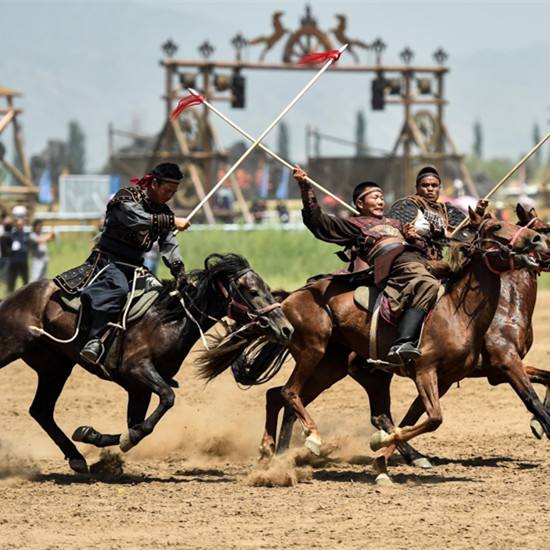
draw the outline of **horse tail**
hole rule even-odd
[[[231,365],[233,375],[237,383],[246,386],[260,385],[265,383],[272,379],[279,371],[284,363],[290,352],[285,346],[274,342],[266,341],[258,341],[237,358],[235,362]]]
[[[271,342],[262,337],[250,334],[248,336],[226,339],[211,349],[201,353],[195,361],[201,378],[211,381],[231,366],[233,375],[237,383],[248,386],[257,385],[265,383],[275,376],[284,362],[289,352],[285,346]]]

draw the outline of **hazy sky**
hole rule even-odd
[[[415,52],[413,64],[434,65],[432,53],[440,47],[448,52],[450,72],[446,90],[449,103],[447,121],[459,149],[469,154],[473,140],[472,125],[477,118],[483,123],[486,156],[510,156],[515,158],[532,148],[532,125],[539,124],[543,136],[548,130],[550,76],[548,71],[550,2],[322,2],[263,2],[91,1],[55,2],[50,1],[0,0],[0,18],[3,28],[0,38],[0,83],[23,93],[16,103],[25,110],[22,118],[28,156],[41,152],[48,138],[66,139],[68,122],[76,118],[86,131],[89,170],[99,169],[107,157],[107,130],[109,123],[122,130],[137,130],[150,135],[158,132],[164,121],[162,54],[159,46],[169,37],[179,45],[177,58],[200,59],[197,48],[206,38],[216,47],[214,58],[233,61],[235,55],[229,41],[240,31],[247,39],[271,33],[271,15],[276,11],[284,12],[282,20],[287,29],[296,30],[308,4],[319,28],[328,33],[336,24],[336,14],[346,14],[349,36],[369,42],[380,36],[388,46],[382,60],[386,63],[400,63],[398,54],[407,45]],[[370,110],[370,81],[372,76],[324,76],[285,118],[292,131],[293,159],[304,160],[306,126],[336,137],[352,140],[357,110],[365,110],[369,145],[386,150],[392,148],[402,121],[402,111],[395,106],[378,113]],[[257,71],[247,77],[247,110],[232,109],[226,102],[217,107],[253,135],[259,135],[304,85],[314,73],[287,74],[271,71]],[[240,137],[219,120],[219,133],[226,146]],[[323,144],[322,154],[354,154],[349,148]],[[280,45],[266,55],[265,62],[280,62]],[[249,47],[243,58],[257,61],[261,47]],[[374,55],[363,51],[362,62],[372,64]],[[272,134],[266,143],[274,148]]]

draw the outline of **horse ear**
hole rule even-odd
[[[517,217],[520,222],[526,222],[528,218],[528,214],[523,206],[519,203],[517,203],[516,208],[515,207]]]
[[[481,222],[482,217],[477,214],[469,205],[468,208],[468,214],[470,221],[471,225],[478,226]]]

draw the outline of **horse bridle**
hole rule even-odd
[[[276,302],[258,310],[242,295],[236,284],[236,280],[252,270],[251,268],[245,268],[232,276],[229,280],[229,286],[227,290],[220,278],[217,281],[218,285],[225,298],[230,300],[228,304],[227,315],[230,319],[234,319],[231,308],[234,307],[246,313],[251,321],[256,323],[262,328],[267,328],[267,324],[265,320],[265,315],[273,310],[281,307],[280,303]],[[235,296],[239,297],[240,301],[236,301]]]
[[[470,245],[470,250],[480,250],[483,257],[483,260],[488,270],[496,274],[501,274],[515,270],[514,259],[517,256],[522,256],[526,254],[513,251],[513,246],[517,241],[522,232],[529,228],[534,219],[524,226],[520,226],[510,241],[505,245],[493,239],[483,239],[479,238],[482,229],[486,222],[492,218],[485,218],[481,223],[475,232],[476,237]],[[507,256],[509,259],[510,265],[509,269],[502,271],[494,269],[489,262],[489,254],[493,254],[496,253],[503,253],[500,257],[504,260]],[[485,249],[481,248],[479,245],[484,243],[493,243],[495,246]]]

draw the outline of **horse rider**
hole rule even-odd
[[[413,223],[424,217],[428,222],[429,230],[424,232],[421,237],[426,246],[426,259],[441,259],[443,255],[443,249],[451,232],[466,218],[466,214],[460,209],[449,203],[439,202],[439,198],[441,187],[441,178],[437,170],[431,166],[425,166],[418,173],[416,179],[416,193],[405,197],[394,202],[386,214],[390,218],[399,220],[402,224]],[[480,199],[477,204],[475,210],[477,214],[483,216],[488,205],[488,200]]]
[[[357,185],[353,191],[352,202],[361,215],[340,218],[323,213],[316,199],[313,189],[306,180],[307,174],[296,164],[293,174],[299,184],[303,203],[302,216],[305,225],[318,239],[353,249],[361,260],[374,269],[374,283],[383,289],[388,297],[391,311],[400,318],[397,339],[388,353],[388,361],[400,364],[410,359],[416,359],[422,354],[417,346],[424,320],[430,308],[435,302],[439,286],[438,282],[425,266],[425,243],[417,234],[412,223],[403,225],[398,221],[384,216],[385,201],[381,188],[374,182],[364,182]]]
[[[100,238],[88,261],[95,261],[96,278],[81,291],[82,308],[91,316],[88,329],[87,342],[80,353],[80,359],[89,362],[97,362],[103,352],[103,346],[100,339],[108,329],[107,324],[116,321],[126,301],[132,279],[136,268],[142,266],[145,253],[158,241],[161,257],[175,279],[177,290],[185,283],[185,268],[173,230],[185,231],[190,225],[190,221],[182,217],[176,217],[167,204],[173,197],[183,176],[177,164],[171,163],[161,163],[140,179],[136,177],[130,181],[134,186],[120,189],[111,199],[106,206],[105,221]]]

